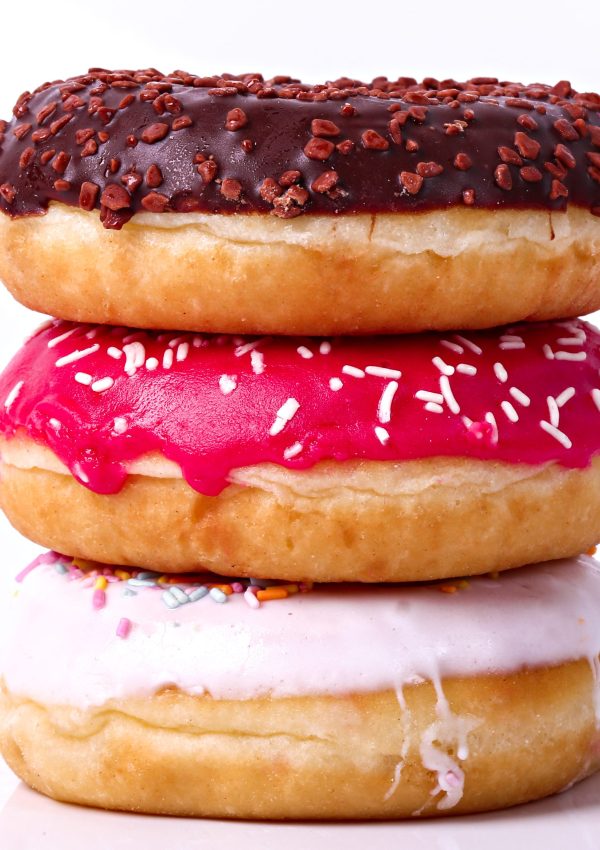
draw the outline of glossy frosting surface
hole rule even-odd
[[[0,670],[11,692],[50,704],[84,707],[101,704],[112,698],[149,695],[170,684],[190,694],[209,694],[216,698],[244,699],[266,695],[340,694],[396,688],[425,679],[439,682],[444,677],[510,672],[584,658],[594,662],[600,651],[600,568],[589,556],[505,572],[497,579],[483,577],[438,585],[404,586],[316,585],[313,589],[250,607],[243,593],[234,593],[219,605],[210,595],[172,607],[164,602],[165,586],[138,579],[112,582],[113,571],[105,570],[108,581],[99,605],[96,573],[82,572],[63,556],[45,555],[41,563],[20,576],[19,590],[3,630]],[[198,589],[192,575],[175,582],[183,595]]]
[[[298,471],[324,460],[362,459],[396,461],[448,455],[529,464],[557,462],[569,468],[584,467],[600,449],[600,334],[582,321],[536,324],[458,335],[425,334],[413,336],[333,339],[251,338],[180,335],[74,324],[53,320],[28,341],[0,377],[0,434],[9,439],[21,433],[50,448],[80,482],[99,493],[115,493],[123,486],[129,462],[156,451],[179,465],[187,482],[199,492],[212,496],[222,491],[232,470],[270,461]]]
[[[43,213],[51,200],[100,212],[105,227],[119,228],[138,211],[259,212],[290,218],[305,213],[407,212],[453,206],[564,209],[569,202],[600,214],[600,95],[574,92],[569,83],[524,85],[480,77],[467,82],[380,78],[367,85],[347,78],[314,87],[281,76],[265,83],[258,74],[202,78],[179,71],[166,77],[155,70],[112,72],[95,69],[84,75],[46,85],[19,98],[11,122],[3,122],[0,158],[0,209],[12,216]]]

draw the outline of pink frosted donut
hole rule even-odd
[[[27,343],[0,377],[0,429],[3,463],[0,497],[6,513],[20,530],[37,541],[91,560],[144,565],[173,572],[205,568],[224,573],[313,580],[416,580],[480,572],[576,554],[594,544],[600,536],[600,338],[594,327],[579,321],[526,325],[467,334],[351,339],[237,338],[149,332],[51,321]]]
[[[108,569],[49,553],[19,575],[18,593],[5,615],[0,653],[0,750],[12,768],[31,786],[57,799],[102,807],[169,814],[258,818],[380,818],[465,812],[504,807],[561,790],[600,767],[600,569],[587,557],[513,571],[494,579],[483,577],[434,586],[292,585],[261,588],[261,583],[202,575],[172,577],[136,570]]]

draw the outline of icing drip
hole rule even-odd
[[[0,378],[0,434],[9,439],[22,431],[35,441],[50,448],[82,484],[99,493],[116,493],[126,480],[128,464],[154,451],[177,463],[190,486],[206,495],[217,495],[227,485],[233,470],[268,462],[296,470],[308,469],[320,461],[360,459],[396,461],[439,456],[457,456],[535,465],[556,462],[572,468],[586,466],[600,448],[600,336],[594,328],[581,321],[536,324],[457,335],[423,335],[329,340],[180,335],[54,322],[40,330],[14,358]]]

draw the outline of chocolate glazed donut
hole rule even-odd
[[[257,75],[200,78],[180,71],[166,77],[155,70],[110,72],[93,68],[88,74],[44,86],[19,98],[10,124],[3,124],[4,141],[0,164],[0,271],[12,292],[28,305],[69,319],[200,330],[294,333],[375,332],[485,326],[529,317],[554,318],[596,308],[600,303],[600,97],[574,92],[568,83],[525,86],[482,77],[466,82],[375,79],[369,86],[347,79],[311,87],[281,76],[266,82]]]

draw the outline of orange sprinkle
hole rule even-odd
[[[89,570],[94,570],[97,568],[97,564],[91,561],[79,558],[73,558],[72,562],[74,566],[75,566],[84,571]]]
[[[284,585],[278,586],[283,590],[287,591],[288,595],[298,593],[299,591],[299,585],[297,584],[286,584],[288,585]]]
[[[115,570],[115,575],[120,579],[123,581],[127,581],[131,578],[131,574],[130,573],[123,570]]]
[[[256,595],[259,601],[266,601],[286,598],[288,595],[288,591],[283,586],[273,586],[258,591]]]
[[[597,550],[597,546],[593,546],[588,550],[586,554],[590,556],[594,556],[596,554]]]
[[[213,584],[206,585],[211,588],[217,588],[221,591],[228,596],[233,594],[233,590],[230,584]]]
[[[443,584],[445,585],[439,585],[438,589],[442,592],[444,593],[453,594],[451,593],[456,593],[458,589],[455,585],[447,584]]]

